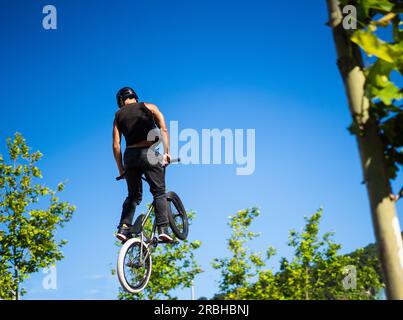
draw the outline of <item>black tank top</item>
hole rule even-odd
[[[115,118],[117,126],[120,132],[124,135],[127,146],[137,143],[141,141],[147,140],[147,136],[150,131],[157,128],[152,112],[147,108],[143,102],[130,104],[124,106],[116,113]]]

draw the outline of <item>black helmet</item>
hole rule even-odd
[[[124,104],[124,102],[126,99],[133,98],[137,100],[135,101],[138,101],[138,97],[136,93],[132,88],[128,87],[124,87],[118,91],[116,95],[117,103],[120,109]]]

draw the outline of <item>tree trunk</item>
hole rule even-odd
[[[305,271],[305,300],[309,300],[309,271],[308,266],[306,266]]]
[[[18,263],[16,259],[14,259],[14,273],[15,285],[14,300],[19,300],[19,276],[18,267]],[[14,258],[16,255],[16,250],[14,246],[13,248],[13,252]]]
[[[390,199],[391,189],[387,173],[382,142],[378,125],[369,115],[370,102],[365,96],[364,92],[365,76],[363,72],[362,56],[358,46],[350,41],[348,33],[342,26],[342,15],[338,0],[327,0],[329,15],[329,24],[333,30],[333,35],[338,57],[338,65],[344,84],[352,117],[362,131],[357,137],[363,172],[369,198],[376,239],[380,249],[380,256],[386,284],[386,292],[388,299],[403,299],[403,246],[399,223],[394,202]]]

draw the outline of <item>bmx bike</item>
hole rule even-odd
[[[129,293],[137,293],[143,290],[147,285],[151,276],[152,266],[152,253],[158,245],[165,242],[159,240],[156,234],[157,225],[154,218],[151,234],[147,234],[145,227],[154,209],[154,204],[151,204],[146,213],[138,216],[130,231],[131,237],[124,243],[119,252],[117,267],[117,273],[120,284]],[[189,226],[187,214],[183,204],[178,195],[174,191],[166,192],[167,200],[167,209],[169,224],[175,236],[180,240],[184,240],[188,237]],[[115,179],[117,180],[124,179],[125,173]],[[180,159],[175,159],[170,162],[180,162]],[[146,178],[142,177],[143,181]]]

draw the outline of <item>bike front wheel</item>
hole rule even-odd
[[[188,219],[186,211],[182,202],[178,195],[174,192],[167,192],[167,203],[168,219],[172,230],[176,237],[182,240],[186,239],[188,235],[189,227]]]
[[[119,253],[117,268],[117,273],[121,285],[128,293],[137,293],[143,290],[147,285],[150,278],[152,267],[152,261],[150,252],[146,244],[137,238],[132,238],[124,243]]]

